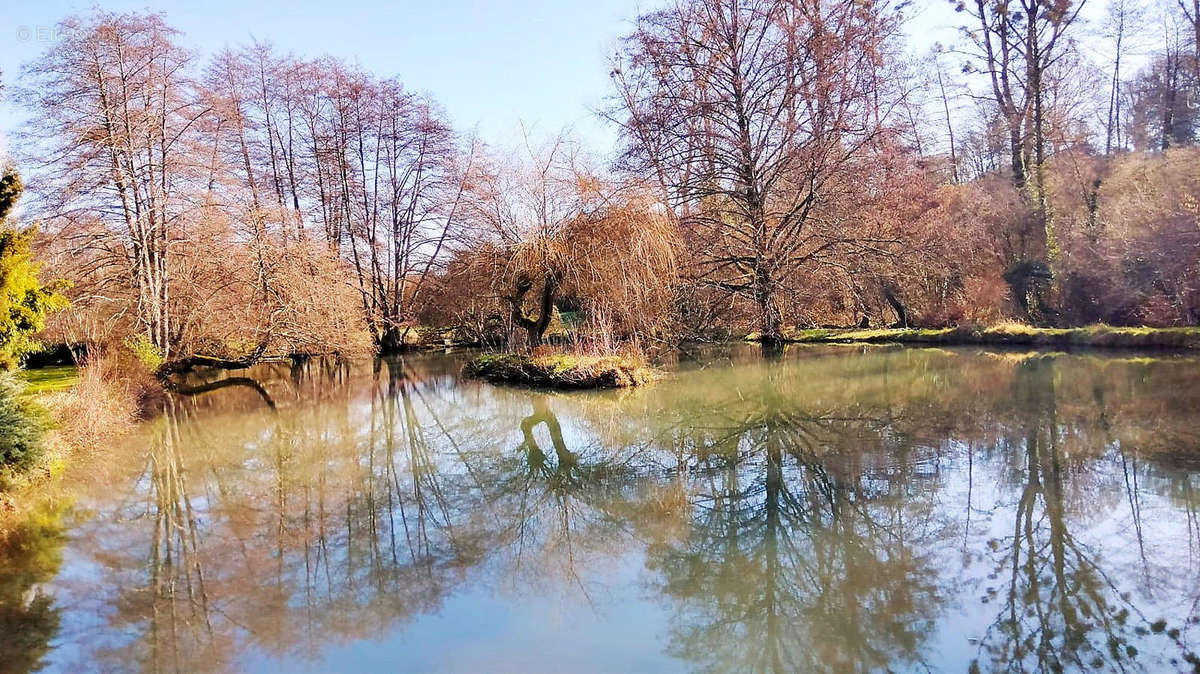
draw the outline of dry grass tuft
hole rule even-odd
[[[98,357],[80,368],[78,382],[68,391],[44,395],[43,401],[56,423],[58,440],[73,451],[94,452],[102,447],[106,442],[128,430],[138,418],[148,393],[156,390],[157,384],[149,373],[132,363],[122,364],[114,358]]]

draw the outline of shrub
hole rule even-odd
[[[0,370],[15,369],[23,355],[37,350],[40,346],[34,336],[44,328],[46,319],[51,313],[67,306],[67,299],[59,292],[66,287],[60,282],[43,287],[38,278],[40,265],[34,260],[31,245],[36,232],[32,229],[19,230],[8,219],[22,190],[22,185],[15,172],[9,169],[0,174]]]
[[[135,336],[129,338],[126,342],[127,347],[136,359],[150,371],[155,371],[164,364],[164,359],[160,352],[152,343],[148,336],[143,333],[140,333]]]
[[[48,423],[48,418],[44,410],[23,394],[25,385],[14,375],[0,373],[0,467],[11,468],[19,470],[29,467],[41,456],[43,449],[43,442]]]

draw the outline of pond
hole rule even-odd
[[[866,671],[1067,670],[1186,671],[1196,667],[1200,636],[1200,363],[1188,356],[805,346],[764,355],[756,346],[738,345],[680,353],[663,382],[635,391],[557,394],[498,387],[458,377],[465,354],[432,354],[347,365],[319,362],[197,377],[166,409],[94,464],[66,476],[69,498],[31,523],[0,562],[0,669],[64,671]]]

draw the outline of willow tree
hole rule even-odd
[[[493,162],[475,176],[463,213],[481,239],[464,255],[472,260],[465,272],[485,281],[506,311],[512,325],[524,331],[529,347],[542,344],[557,305],[568,299],[586,311],[606,338],[617,332],[627,335],[653,329],[653,324],[669,312],[677,246],[675,226],[658,202],[636,185],[614,184],[588,169],[571,142],[562,136],[540,147],[527,140],[524,151]]]
[[[853,0],[680,0],[666,9],[641,16],[618,55],[612,75],[617,88],[612,115],[620,124],[624,143],[623,163],[632,172],[655,177],[701,258],[692,272],[700,282],[752,301],[764,340],[780,339],[784,327],[786,301],[814,264],[835,263],[831,256],[848,250],[865,252],[877,244],[875,235],[831,206],[837,195],[856,191],[866,197],[872,189],[857,178],[889,130],[889,111],[896,98],[885,89],[890,45],[898,27],[898,14],[888,3]]]

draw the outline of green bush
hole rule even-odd
[[[29,467],[40,457],[43,450],[43,440],[48,424],[48,418],[43,409],[23,394],[23,384],[16,376],[9,374],[0,374],[0,467],[11,467],[18,470]]]
[[[161,353],[153,344],[148,336],[142,333],[138,334],[126,340],[126,346],[138,361],[144,365],[147,369],[153,372],[163,365],[164,359]]]

